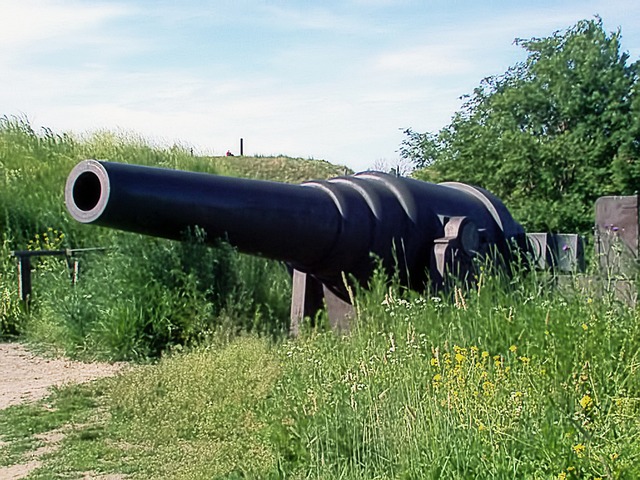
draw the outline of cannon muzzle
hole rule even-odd
[[[401,281],[410,288],[421,290],[430,282],[441,284],[449,271],[463,276],[469,272],[473,258],[493,250],[509,259],[511,242],[525,246],[525,233],[499,199],[483,189],[459,183],[434,184],[377,172],[368,172],[321,181],[312,181],[296,185],[91,160],[85,160],[74,167],[67,180],[65,198],[69,213],[78,221],[170,239],[181,239],[189,228],[197,226],[205,232],[207,240],[226,239],[240,251],[287,262],[294,270],[294,298],[292,318],[311,313],[319,306],[317,298],[311,302],[311,290],[322,288],[321,296],[333,295],[345,303],[350,299],[343,278],[353,278],[365,286],[375,266],[376,256],[389,271],[396,269]]]

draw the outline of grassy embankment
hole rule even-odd
[[[325,178],[343,173],[345,169],[325,162],[286,158],[216,157],[192,157],[187,148],[156,149],[138,138],[117,136],[106,132],[79,139],[50,132],[35,133],[27,123],[12,119],[0,119],[0,293],[0,336],[20,334],[41,343],[53,345],[72,356],[139,360],[159,355],[168,348],[196,343],[218,329],[258,331],[276,336],[287,330],[290,282],[289,275],[281,264],[258,258],[240,255],[224,244],[214,248],[205,247],[197,230],[186,234],[187,242],[174,242],[80,224],[71,219],[64,206],[64,183],[71,168],[82,159],[93,158],[213,173],[296,182],[314,177]],[[42,258],[34,260],[32,309],[27,316],[18,301],[15,260],[9,257],[10,250],[78,248],[107,247],[107,252],[79,254],[80,280],[75,288],[70,284],[67,264],[60,258]]]
[[[635,310],[608,296],[597,297],[577,285],[559,292],[534,276],[507,281],[482,275],[476,287],[449,297],[420,297],[375,277],[369,291],[358,294],[357,319],[349,336],[311,330],[295,341],[274,335],[275,329],[230,335],[220,317],[247,331],[252,325],[246,314],[267,315],[245,307],[236,318],[230,308],[208,318],[211,335],[187,337],[199,346],[166,356],[156,363],[137,367],[117,378],[57,391],[46,403],[11,408],[0,413],[0,465],[18,463],[42,442],[35,434],[60,429],[66,433],[57,450],[42,457],[42,464],[29,478],[78,477],[80,472],[125,474],[130,478],[637,478],[640,474],[640,414],[640,314]],[[41,336],[49,309],[19,320],[23,335],[40,340],[65,338],[64,328],[53,337]],[[71,224],[48,224],[45,217],[34,231],[45,231],[49,226],[71,238],[82,239]],[[86,348],[70,348],[76,340],[64,340],[63,348],[74,353],[88,352],[96,323],[86,322]],[[96,267],[96,279],[119,268]],[[126,356],[125,345],[117,349],[106,356]],[[111,252],[107,257],[117,263],[127,256]],[[95,299],[76,299],[86,309]],[[180,313],[186,318],[200,313],[195,309]],[[53,287],[45,282],[37,287],[43,291]],[[165,313],[180,306],[170,302]],[[190,283],[173,285],[178,292]],[[37,301],[47,304],[44,292]],[[89,271],[82,281],[91,282]]]

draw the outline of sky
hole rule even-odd
[[[382,165],[396,166],[404,129],[435,132],[446,126],[462,104],[461,96],[471,93],[484,77],[500,74],[527,57],[523,49],[514,44],[514,38],[544,37],[599,14],[607,31],[622,30],[622,47],[635,62],[640,56],[640,0],[484,0],[186,0],[179,2],[156,0],[0,0],[0,115],[27,118],[32,127],[84,134],[104,130],[141,136],[158,147],[177,144],[203,155],[223,155],[228,149],[238,155],[240,138],[244,139],[244,155],[277,155],[321,159],[359,171]]]

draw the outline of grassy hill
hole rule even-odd
[[[325,179],[352,173],[347,167],[335,165],[323,160],[293,158],[284,156],[268,157],[244,157],[235,156],[231,157],[210,157],[218,173],[226,175],[257,179],[293,183],[299,183],[313,179]]]
[[[290,182],[327,178],[345,173],[345,168],[322,161],[276,157],[195,157],[185,148],[175,147],[164,149],[152,147],[141,138],[102,132],[80,137],[56,133],[46,129],[35,131],[25,120],[2,117],[0,124],[0,227],[2,237],[0,294],[4,300],[0,306],[0,336],[21,334],[62,349],[72,355],[92,354],[115,359],[154,356],[175,345],[190,344],[224,324],[229,327],[275,333],[287,331],[290,280],[285,268],[276,262],[239,255],[227,245],[220,244],[219,248],[205,248],[197,234],[183,244],[79,224],[71,219],[64,206],[64,186],[68,172],[81,160],[88,158],[202,172]],[[9,255],[10,250],[108,247],[108,252],[80,255],[81,279],[75,287],[71,286],[66,264],[61,258],[43,258],[34,260],[32,308],[27,314],[18,299],[15,261]]]
[[[491,478],[636,478],[640,477],[640,312],[617,301],[612,291],[599,296],[577,283],[560,291],[548,277],[522,274],[508,280],[482,273],[473,288],[457,288],[452,295],[422,296],[406,291],[378,274],[367,291],[357,292],[356,316],[350,333],[342,335],[308,327],[296,340],[286,337],[289,295],[288,274],[277,264],[238,255],[228,247],[204,248],[196,237],[186,242],[168,242],[70,223],[62,210],[60,183],[78,159],[91,157],[298,181],[304,169],[320,164],[329,177],[333,166],[291,159],[195,158],[180,149],[156,150],[139,143],[101,135],[82,142],[52,134],[36,134],[24,123],[6,120],[0,124],[1,199],[4,239],[2,282],[3,327],[40,344],[50,344],[76,356],[136,359],[137,365],[122,376],[85,386],[60,389],[44,402],[0,411],[0,466],[23,462],[42,444],[42,432],[65,432],[57,450],[40,458],[42,464],[28,478],[78,478],[111,474],[133,479],[342,478],[346,479]],[[69,285],[66,267],[54,259],[37,264],[34,271],[36,295],[31,312],[23,312],[14,300],[14,266],[6,254],[16,246],[111,246],[109,253],[82,259],[82,278],[74,288]]]

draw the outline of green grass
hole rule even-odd
[[[279,394],[272,397],[280,412],[295,412],[285,417],[280,434],[299,449],[290,452],[290,469],[319,478],[474,478],[551,478],[564,472],[578,478],[633,478],[638,475],[638,434],[640,331],[638,311],[607,299],[598,299],[576,292],[567,296],[539,290],[534,282],[507,290],[491,281],[454,299],[417,297],[404,299],[392,290],[383,301],[382,292],[368,297],[355,332],[344,338],[325,333],[291,345],[286,352],[288,366]]]
[[[125,473],[133,478],[638,478],[640,461],[640,316],[637,310],[606,296],[597,298],[577,285],[563,291],[541,288],[535,278],[520,278],[509,286],[496,279],[483,278],[477,288],[457,291],[450,298],[410,295],[375,278],[368,293],[359,293],[358,320],[348,335],[309,330],[299,338],[275,343],[252,334],[215,341],[189,352],[180,353],[99,384],[102,393],[93,405],[86,405],[85,418],[98,411],[96,423],[87,422],[47,460],[34,478],[49,478],[75,469]],[[0,414],[0,426],[9,416],[23,434],[11,436],[7,450],[23,450],[32,420],[15,412],[39,407],[15,407]],[[91,387],[76,387],[70,395],[79,395]]]
[[[222,174],[258,179],[291,183],[299,183],[314,179],[324,179],[352,173],[350,169],[343,166],[335,165],[325,161],[294,158],[284,156],[270,157],[235,157],[214,157],[210,159]]]
[[[96,382],[90,386],[70,386],[59,389],[54,389],[54,393],[47,399],[34,405],[17,405],[0,411],[0,441],[0,469],[10,465],[26,463],[31,457],[30,453],[48,444],[45,437],[53,432],[64,432],[67,441],[71,438],[87,437],[79,434],[80,429],[89,431],[99,429],[99,421],[95,414],[99,406],[104,404],[103,397],[104,393],[101,382]],[[51,453],[48,457],[55,463],[57,458]]]
[[[55,133],[46,129],[36,130],[23,118],[1,117],[0,122],[0,228],[2,235],[0,270],[0,337],[23,336],[75,357],[138,360],[157,357],[174,347],[195,345],[217,330],[254,331],[278,337],[288,330],[290,275],[280,263],[241,255],[222,242],[214,248],[205,247],[202,235],[197,232],[185,232],[185,242],[175,242],[81,224],[71,219],[64,206],[63,191],[67,175],[78,161],[90,158],[203,172],[284,181],[300,181],[344,174],[344,168],[320,161],[277,157],[196,157],[183,147],[156,148],[134,134],[118,134],[105,131],[83,136]],[[69,280],[70,271],[62,257],[33,260],[33,292],[30,311],[26,312],[18,298],[16,260],[9,257],[10,250],[100,247],[108,250],[79,255],[80,275],[78,285],[72,286]]]
[[[0,412],[1,441],[5,442],[1,450],[4,466],[24,462],[29,452],[43,445],[35,435],[54,430],[64,432],[64,438],[55,452],[42,458],[43,466],[34,471],[30,478],[49,478],[77,474],[87,471],[125,473],[135,478],[262,478],[273,470],[276,459],[264,430],[261,407],[280,374],[278,359],[265,340],[246,337],[225,345],[221,344],[164,360],[153,366],[142,366],[119,378],[100,381],[92,385],[71,387],[62,390],[49,399],[36,405],[12,407]]]
[[[43,433],[58,432],[63,436],[56,448],[43,455],[29,478],[81,478],[85,474],[119,473],[131,478],[324,478],[367,479],[406,478],[639,478],[640,470],[640,313],[605,290],[597,295],[586,282],[576,281],[557,289],[549,278],[534,275],[495,279],[483,272],[474,288],[456,289],[448,296],[416,295],[375,276],[368,291],[357,292],[357,318],[346,336],[307,327],[299,339],[286,338],[290,278],[280,264],[242,256],[223,244],[206,249],[196,230],[186,242],[169,242],[77,224],[65,214],[61,192],[67,173],[77,161],[90,157],[168,167],[294,181],[344,173],[322,162],[280,158],[197,158],[183,148],[156,149],[138,138],[104,132],[85,138],[34,131],[24,120],[0,118],[0,227],[3,232],[0,267],[0,335],[22,337],[81,358],[133,359],[143,364],[113,379],[58,390],[46,401],[0,410],[0,467],[24,462],[47,441]],[[11,249],[109,246],[108,253],[82,256],[80,282],[71,287],[66,264],[52,257],[33,263],[34,299],[28,313],[16,298],[15,265],[8,255]]]

